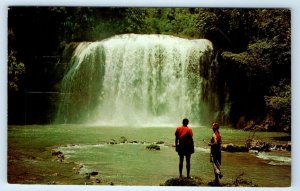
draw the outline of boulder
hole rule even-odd
[[[172,178],[165,181],[166,182],[159,185],[161,186],[199,186],[204,185],[202,179],[198,177],[194,177],[196,178]]]
[[[246,142],[246,148],[247,146],[250,150],[265,151],[271,151],[273,147],[275,146],[270,143],[267,143],[258,139],[253,138],[251,139],[247,139]]]
[[[127,141],[127,137],[126,139],[123,135],[121,138],[120,136],[119,142],[122,143],[126,143]]]
[[[109,144],[113,144],[111,145],[118,144],[116,140],[112,139],[108,142],[106,143]]]
[[[249,148],[245,146],[241,146],[235,145],[231,143],[230,144],[226,144],[222,145],[222,151],[233,152],[248,152],[249,150]]]
[[[146,148],[146,149],[151,150],[160,150],[160,146],[155,144],[150,144],[152,145],[148,145]]]
[[[61,151],[58,151],[52,150],[52,156],[55,156],[63,154]]]
[[[94,171],[89,174],[92,176],[94,176],[99,175],[97,174],[99,173]]]

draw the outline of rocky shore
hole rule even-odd
[[[231,143],[222,145],[222,151],[233,152],[247,152],[251,150],[253,151],[260,152],[266,152],[278,150],[276,151],[291,151],[292,144],[289,140],[286,144],[274,144],[257,139],[253,138],[246,140],[245,145],[236,145]]]

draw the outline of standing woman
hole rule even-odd
[[[210,157],[211,155],[210,162],[214,163],[213,164],[214,171],[215,177],[215,184],[219,185],[220,184],[219,179],[220,179],[224,176],[223,175],[221,172],[220,165],[221,167],[221,141],[222,143],[221,136],[219,130],[219,124],[217,123],[213,123],[212,126],[213,134],[211,140],[208,144],[210,147],[211,145],[211,150]]]

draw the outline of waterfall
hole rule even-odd
[[[203,39],[190,40],[172,36],[164,35],[147,35],[125,34],[116,36],[97,42],[82,42],[77,45],[68,64],[68,67],[60,86],[60,92],[63,92],[61,100],[58,107],[57,121],[61,123],[86,123],[104,125],[123,126],[121,125],[133,126],[178,125],[184,117],[189,118],[192,124],[200,125],[204,116],[209,110],[209,104],[203,101],[203,93],[208,80],[201,76],[201,65],[211,62],[212,45],[210,41]]]

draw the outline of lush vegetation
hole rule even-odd
[[[213,41],[218,67],[214,69],[215,79],[211,86],[219,96],[219,102],[217,108],[224,108],[225,103],[230,106],[229,118],[224,121],[240,128],[271,130],[283,130],[290,131],[291,121],[291,10],[283,9],[214,9],[192,8],[101,8],[79,7],[11,7],[9,11],[9,87],[10,93],[17,91],[41,90],[46,91],[55,89],[55,85],[61,76],[53,75],[54,68],[41,66],[41,57],[45,55],[58,55],[62,48],[66,43],[78,41],[89,41],[100,40],[116,34],[127,33],[139,33],[146,34],[153,33],[174,35],[187,38],[206,38]],[[41,70],[47,70],[37,83],[35,76],[41,75]],[[228,92],[229,97],[224,97],[224,91]],[[26,68],[25,80],[20,80],[24,74]],[[14,103],[13,107],[18,107],[21,103]]]

